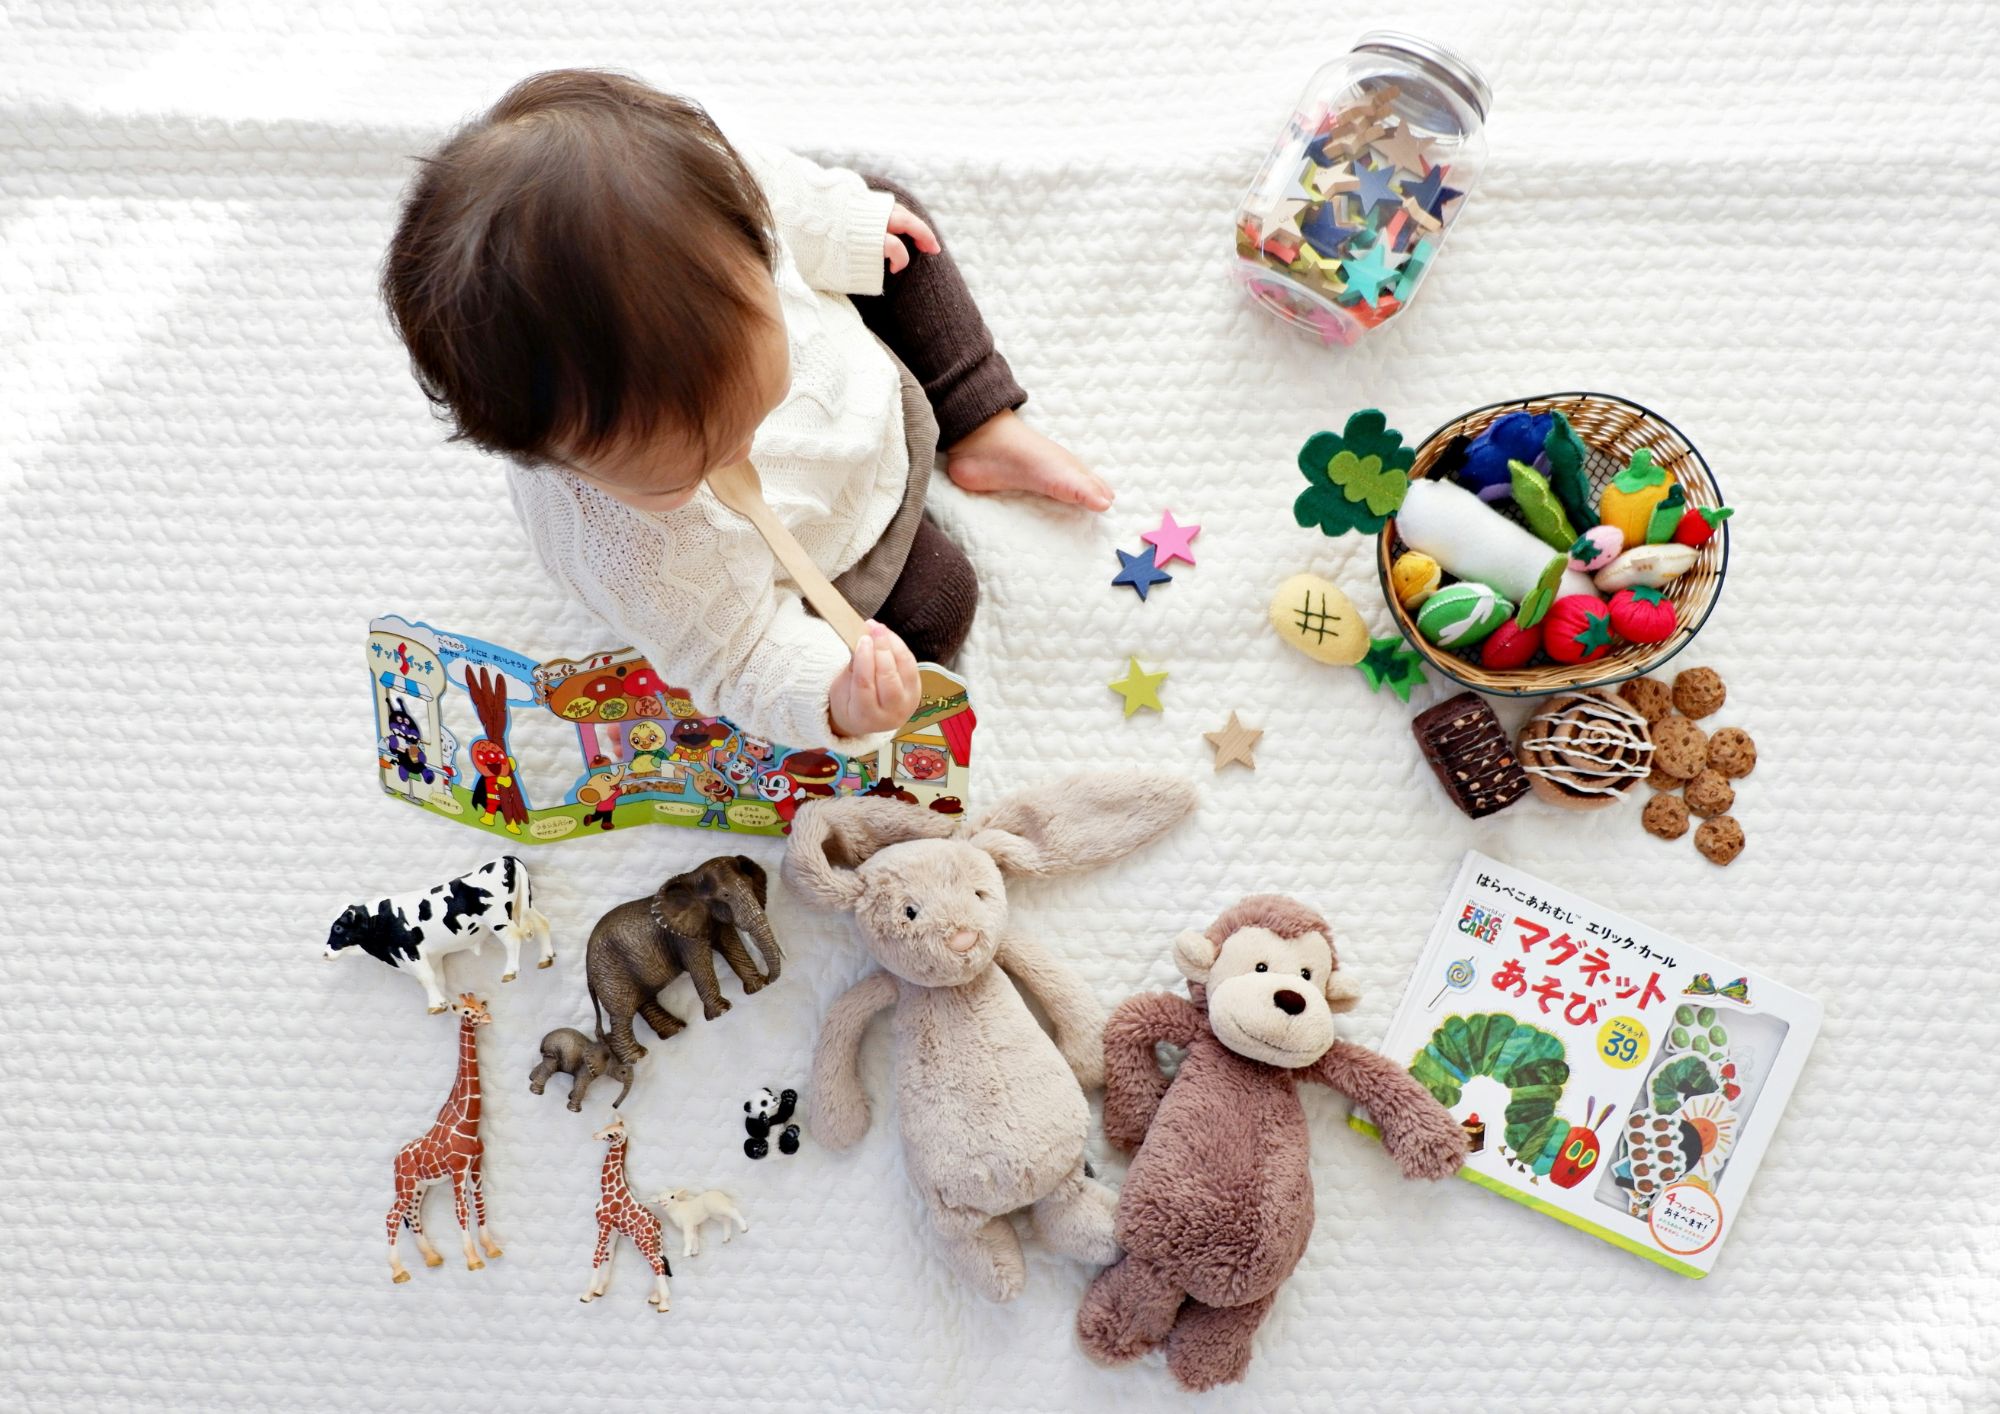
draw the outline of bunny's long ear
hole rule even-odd
[[[1179,776],[1151,772],[1101,772],[1068,777],[1039,790],[1019,793],[961,825],[957,834],[988,853],[1005,872],[1040,876],[1088,869],[1127,855],[1164,833],[1193,810],[1197,797],[1191,784]]]
[[[810,801],[796,813],[782,869],[785,878],[794,888],[821,906],[849,910],[859,901],[861,885],[853,870],[863,861],[887,845],[914,839],[946,837],[953,832],[954,821],[928,809],[891,799],[848,797]]]

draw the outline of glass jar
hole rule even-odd
[[[1476,68],[1439,46],[1407,34],[1371,32],[1313,76],[1236,213],[1236,276],[1253,302],[1329,344],[1349,345],[1405,308],[1425,279],[1480,172],[1490,91]]]

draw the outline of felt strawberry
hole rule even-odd
[[[1671,637],[1678,625],[1676,608],[1660,589],[1641,585],[1619,590],[1611,600],[1609,614],[1611,627],[1617,634],[1634,643],[1660,643]]]
[[[1481,664],[1490,670],[1503,671],[1525,666],[1541,648],[1543,633],[1540,623],[1524,628],[1515,620],[1501,625],[1481,646]]]
[[[1698,547],[1707,543],[1721,523],[1733,514],[1733,509],[1725,507],[1718,508],[1688,507],[1675,527],[1672,537],[1673,542],[1692,547]]]
[[[1576,594],[1558,598],[1542,623],[1544,651],[1555,661],[1566,664],[1594,661],[1610,652],[1612,628],[1609,612],[1603,601],[1591,595]]]

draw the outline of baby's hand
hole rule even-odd
[[[901,236],[908,235],[916,245],[918,250],[929,255],[940,252],[941,244],[933,231],[924,220],[898,203],[892,207],[884,240],[884,251],[891,273],[899,273],[909,265],[910,254]]]
[[[900,638],[884,626],[871,620],[866,624],[867,634],[856,644],[850,664],[835,681],[829,693],[829,718],[838,736],[857,737],[902,727],[911,717],[920,703],[920,680],[914,657]]]

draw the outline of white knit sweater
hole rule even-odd
[[[512,501],[544,570],[605,619],[704,711],[727,717],[752,734],[791,745],[867,751],[886,738],[838,738],[828,716],[828,692],[852,653],[828,625],[806,613],[801,594],[747,520],[721,504],[705,484],[685,507],[663,513],[637,511],[559,468],[509,468]],[[878,541],[901,503],[910,474],[899,373],[845,295],[880,293],[884,277],[883,239],[894,198],[871,190],[851,170],[823,168],[788,151],[732,139],[766,192],[778,235],[775,279],[790,344],[791,390],[755,433],[751,452],[769,504],[829,578],[849,569]]]

